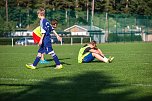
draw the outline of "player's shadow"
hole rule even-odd
[[[41,67],[39,68],[53,68],[57,66],[54,64],[53,65],[49,65]],[[61,62],[62,65],[72,65],[70,64],[65,62]]]
[[[59,58],[59,60],[67,60],[72,58]],[[48,61],[55,61],[52,59],[45,59]]]
[[[130,88],[126,85],[119,82],[117,82],[111,77],[102,72],[84,72],[86,73],[76,75],[66,76],[54,77],[39,81],[35,81],[35,83],[27,84],[27,86],[24,82],[24,84],[19,83],[19,84],[15,84],[13,83],[8,85],[3,84],[2,86],[10,86],[13,88],[17,88],[20,84],[20,89],[17,89],[18,92],[14,93],[15,92],[4,93],[0,93],[0,100],[3,101],[29,101],[33,100],[42,101],[136,101],[141,99],[139,97],[135,98],[128,98],[129,95],[135,94],[139,91]],[[151,99],[151,97],[143,97],[142,100],[147,99],[146,101],[150,101]]]
[[[71,65],[71,64],[64,61],[65,60],[70,59],[72,58],[59,58],[60,61],[62,65]],[[48,65],[40,67],[38,68],[52,68],[56,67],[55,63],[52,64],[54,65],[50,64],[52,65]],[[52,61],[53,62],[55,61],[52,59],[45,59],[50,62]]]
[[[90,62],[89,63],[105,63],[98,60],[94,60]],[[87,63],[87,64],[88,64],[88,63]]]
[[[88,63],[106,63],[101,61],[100,61],[96,59],[90,62]],[[113,59],[112,63],[114,61]]]

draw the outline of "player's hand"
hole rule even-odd
[[[40,46],[42,44],[42,40],[40,40],[38,44]]]
[[[101,53],[97,50],[95,50],[95,53],[99,54]]]
[[[57,37],[58,41],[62,42],[62,37],[59,36]]]

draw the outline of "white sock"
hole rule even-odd
[[[106,64],[108,61],[108,60],[105,56],[103,59]]]

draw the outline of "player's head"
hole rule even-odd
[[[91,49],[92,48],[98,47],[96,46],[96,42],[97,41],[93,40],[89,43],[91,45]]]
[[[43,8],[39,8],[37,12],[38,18],[41,18],[45,16],[45,9]]]
[[[51,22],[52,27],[55,28],[57,27],[58,21],[55,19],[54,18]]]

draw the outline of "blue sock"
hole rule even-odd
[[[37,66],[37,65],[40,60],[42,58],[37,56],[33,64],[33,66]]]
[[[61,64],[57,56],[58,55],[54,55],[52,56],[54,61],[55,61],[56,65],[60,65]]]

